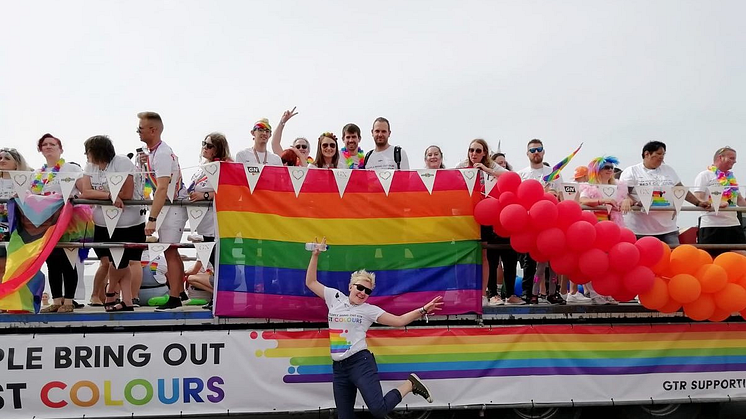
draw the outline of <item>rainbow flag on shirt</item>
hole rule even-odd
[[[221,316],[260,317],[296,320],[326,321],[327,305],[305,287],[305,276],[310,254],[305,248],[305,243],[326,236],[330,248],[320,256],[318,279],[324,285],[347,292],[351,273],[363,268],[376,274],[376,288],[369,301],[396,315],[417,308],[439,295],[445,299],[443,315],[481,311],[481,263],[480,230],[472,215],[480,194],[469,195],[463,177],[458,170],[439,170],[431,195],[415,171],[396,171],[387,197],[374,171],[353,170],[343,197],[339,194],[332,170],[309,170],[299,195],[295,195],[286,167],[265,166],[252,195],[249,189],[243,165],[235,163],[221,163],[219,193],[215,196],[220,243],[216,314]]]

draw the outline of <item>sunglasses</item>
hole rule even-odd
[[[330,148],[334,149],[336,148],[336,144],[334,143],[324,143],[321,145],[323,149]]]
[[[468,151],[470,153],[478,154],[482,154],[483,153],[483,149],[481,149],[469,148]]]
[[[208,149],[212,149],[216,146],[214,144],[203,141],[202,143],[202,147]]]
[[[529,153],[540,153],[544,151],[544,148],[542,147],[533,147],[535,148],[530,148],[528,149]]]
[[[295,145],[295,148],[300,150],[301,149],[308,149],[308,146],[305,144],[297,144],[299,145]]]
[[[614,168],[614,166],[612,165],[605,165],[601,167],[601,170],[613,170]]]
[[[354,284],[354,285],[358,291],[364,292],[366,295],[370,296],[372,292],[372,289],[366,287],[360,284]]]

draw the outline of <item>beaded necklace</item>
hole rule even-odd
[[[729,202],[730,204],[734,204],[736,200],[739,193],[738,184],[736,179],[731,171],[724,172],[719,170],[715,165],[712,165],[707,168],[712,172],[715,173],[718,183],[725,187],[723,191],[722,198]]]
[[[59,159],[49,172],[46,172],[48,168],[48,164],[44,164],[39,172],[35,176],[34,180],[32,181],[31,188],[32,193],[37,194],[41,193],[45,185],[53,179],[60,170],[65,163],[65,159]]]
[[[365,155],[362,149],[358,147],[357,153],[354,155],[347,150],[344,146],[341,151],[344,158],[346,167],[350,168],[350,169],[363,167],[365,159]]]

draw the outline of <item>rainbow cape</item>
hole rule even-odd
[[[416,172],[396,171],[387,197],[374,171],[353,170],[343,197],[339,194],[332,170],[309,170],[299,195],[295,196],[287,168],[265,166],[252,195],[249,189],[243,165],[223,162],[221,166],[216,206],[220,243],[216,306],[216,314],[222,316],[272,318],[293,320],[326,321],[327,305],[305,287],[305,273],[311,254],[304,249],[305,243],[326,236],[330,248],[320,256],[318,280],[323,284],[347,293],[351,272],[364,268],[376,273],[376,288],[369,301],[394,314],[400,314],[421,306],[440,294],[445,302],[442,314],[457,314],[481,311],[481,263],[480,230],[473,217],[473,208],[480,196],[470,197],[461,173],[457,170],[440,170],[430,195]]]
[[[583,143],[582,142],[575,151],[558,163],[552,168],[552,172],[545,176],[544,175],[543,182],[551,182],[559,178],[561,172],[569,163],[582,147]]]
[[[32,312],[38,312],[40,299],[44,286],[43,276],[37,275],[42,265],[65,232],[73,215],[73,206],[70,202],[65,204],[56,223],[40,236],[34,237],[14,227],[17,222],[15,215],[15,208],[12,200],[9,204],[9,223],[13,229],[7,247],[7,256],[5,273],[0,284],[0,310]]]

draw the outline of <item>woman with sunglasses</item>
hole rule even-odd
[[[336,135],[330,132],[323,132],[318,140],[318,143],[316,157],[313,164],[310,164],[309,167],[320,168],[343,168],[344,165],[340,166],[340,156],[338,148],[338,141]]]
[[[410,391],[433,403],[428,389],[415,374],[410,374],[407,380],[396,388],[383,395],[378,374],[378,370],[374,355],[367,349],[366,336],[367,330],[374,322],[388,326],[403,327],[423,316],[441,310],[443,303],[440,295],[422,307],[399,316],[391,314],[378,307],[366,302],[375,288],[375,275],[364,270],[352,273],[349,284],[349,296],[338,290],[324,286],[317,279],[317,269],[320,250],[326,248],[326,238],[316,245],[311,256],[306,277],[306,286],[317,296],[324,299],[328,308],[329,332],[333,365],[333,391],[339,419],[354,418],[354,405],[358,389],[374,417],[383,417],[394,409]]]
[[[443,163],[443,155],[440,147],[434,145],[430,145],[425,151],[424,157],[425,165],[426,169],[444,169],[445,167]]]
[[[14,148],[2,148],[0,151],[0,198],[9,200],[15,196],[15,191],[9,171],[31,171],[23,156]],[[0,241],[9,241],[10,229],[8,217],[7,207],[5,203],[0,203]],[[5,246],[0,246],[0,275],[4,274],[7,253]]]
[[[285,124],[294,116],[299,113],[295,111],[295,107],[291,110],[286,110],[283,114],[278,125],[275,130],[272,137],[272,149],[274,153],[281,156],[286,152],[281,145],[283,132]],[[310,143],[305,137],[298,137],[292,142],[292,147],[299,156],[293,165],[306,167],[314,161],[310,156]]]
[[[614,176],[614,169],[619,163],[618,158],[611,156],[604,156],[593,159],[588,165],[588,185],[581,185],[581,190],[579,202],[583,205],[595,208],[594,213],[599,221],[604,221],[608,220],[612,221],[621,227],[624,227],[624,222],[623,213],[629,210],[629,205],[624,205],[624,201],[628,199],[626,185],[622,182],[617,181]],[[602,192],[602,185],[617,185],[616,191],[614,195],[610,197],[605,196]]]

